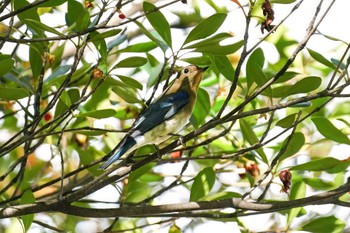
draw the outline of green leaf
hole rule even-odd
[[[171,35],[170,26],[168,22],[164,16],[159,10],[157,7],[150,3],[145,1],[143,4],[143,8],[145,12],[147,18],[150,23],[153,27],[159,34],[165,42],[169,47],[172,47],[172,40]]]
[[[296,94],[303,93],[307,93],[317,89],[321,84],[323,80],[319,77],[315,76],[309,76],[300,80],[293,85],[285,85],[277,87],[273,89],[273,97],[278,98],[284,98],[291,95]]]
[[[272,0],[269,2],[273,3],[284,4],[289,4],[294,2],[297,0]]]
[[[101,57],[101,61],[99,65],[99,67],[102,66],[107,66],[107,46],[105,40],[94,40],[92,41],[99,53]],[[97,32],[92,32],[94,33],[90,33],[90,35],[93,35],[97,37],[100,35],[102,35]]]
[[[308,185],[317,190],[327,190],[335,186],[333,182],[325,181],[319,178],[303,178],[303,181]]]
[[[291,126],[294,122],[296,118],[297,113],[296,115],[296,113],[289,115],[286,117],[280,120],[276,123],[276,126],[282,127],[283,128],[287,128]]]
[[[111,117],[115,115],[116,113],[116,111],[112,109],[104,109],[100,110],[96,110],[83,113],[78,114],[75,116],[80,117],[90,117],[98,119],[101,119]]]
[[[150,192],[150,188],[148,184],[148,183],[141,182],[136,180],[136,181],[128,183],[127,192],[125,200],[125,202],[135,203],[140,202],[149,197]]]
[[[331,121],[326,118],[322,117],[314,117],[311,119],[316,126],[318,131],[325,137],[329,139],[339,143],[350,144],[350,141],[348,137],[340,130],[334,126],[331,122]]]
[[[30,94],[28,91],[22,88],[4,88],[0,87],[0,99],[7,100],[18,100],[29,96]]]
[[[244,138],[250,145],[253,145],[259,142],[259,140],[255,133],[254,132],[250,124],[243,118],[242,117],[239,121],[241,131]],[[258,148],[260,149],[256,149],[256,151],[264,162],[268,163],[267,157],[262,148]]]
[[[3,55],[5,56],[1,56],[0,61],[0,76],[2,76],[11,71],[12,68],[14,64],[14,60],[12,60],[11,56],[7,55]]]
[[[219,13],[211,16],[204,20],[195,27],[189,34],[185,40],[184,45],[195,40],[206,38],[216,32],[222,24],[227,16],[227,14],[223,13]]]
[[[206,46],[196,48],[194,51],[196,52],[200,52],[205,53],[216,55],[226,55],[231,54],[235,52],[243,46],[244,42],[243,40],[240,41],[233,44],[222,46],[218,44],[214,44]]]
[[[42,43],[32,43],[30,44],[29,55],[29,59],[32,72],[34,79],[38,78],[42,69],[42,65],[43,61],[42,58],[44,54],[44,47],[43,49],[44,44]]]
[[[198,201],[202,199],[209,194],[215,182],[215,179],[216,175],[214,171],[211,167],[207,167],[200,171],[195,178],[191,188],[190,199],[190,201]]]
[[[35,203],[35,198],[33,194],[30,190],[26,190],[21,197],[21,204],[31,204]],[[34,214],[29,214],[27,215],[23,215],[21,216],[25,230],[26,231],[28,231],[32,223],[34,218]]]
[[[306,186],[304,182],[298,177],[294,178],[294,174],[293,176],[292,180],[292,184],[290,192],[290,200],[296,200],[302,198],[304,198],[306,194]],[[289,211],[287,219],[287,225],[289,226],[294,218],[298,216],[302,209],[302,207],[297,207],[299,208],[293,208],[290,210]]]
[[[313,50],[309,49],[308,50],[308,51],[313,59],[314,59],[324,65],[330,68],[335,69],[336,69],[336,66],[322,55],[319,53]]]
[[[132,78],[125,76],[121,75],[117,75],[118,77],[122,82],[130,87],[136,88],[140,90],[144,89],[143,88],[143,85],[136,80]]]
[[[274,83],[274,84],[279,83],[284,83],[292,79],[301,73],[290,71],[285,72],[280,78],[278,78]]]
[[[250,56],[247,62],[246,68],[246,72],[248,88],[249,89],[252,85],[254,81],[258,84],[261,83],[259,80],[254,80],[259,78],[255,77],[256,73],[255,69],[258,68],[259,68],[260,71],[264,65],[265,61],[264,53],[263,52],[261,48],[257,48],[259,49],[254,50],[252,54]],[[266,79],[265,77],[262,79]]]
[[[166,44],[158,39],[144,27],[142,23],[141,23],[136,20],[134,22],[145,35],[154,42],[161,48],[164,53],[167,49],[168,48]]]
[[[135,170],[131,173],[129,177],[129,181],[132,182],[139,180],[140,177],[150,172],[151,170],[155,165],[155,163],[149,163]]]
[[[324,158],[318,158],[306,163],[294,166],[289,169],[293,170],[297,170],[306,171],[304,170],[311,171],[324,171],[330,173],[340,172],[339,171],[341,167],[343,169],[343,171],[349,166],[350,162],[350,161],[341,161],[331,157],[328,157]]]
[[[211,56],[212,63],[214,64],[216,70],[222,74],[225,78],[232,82],[233,80],[235,71],[234,70],[231,63],[227,57],[228,56]]]
[[[79,31],[85,29],[89,24],[90,23],[86,21],[88,20],[89,22],[89,13],[86,11],[85,10],[83,6],[80,2],[73,0],[68,0],[66,18],[66,22],[69,27],[71,27],[75,22],[77,30]]]
[[[197,99],[193,113],[190,120],[193,125],[197,128],[205,121],[205,119],[209,113],[210,111],[210,98],[208,93],[204,89],[200,88],[198,92]]]
[[[182,233],[182,231],[180,227],[178,227],[174,222],[170,227],[168,233]]]
[[[57,35],[62,36],[64,36],[64,34],[58,31],[51,27],[44,24],[39,21],[31,19],[25,19],[25,23],[28,25],[30,25],[35,28],[41,31],[45,31],[50,32]]]
[[[316,233],[322,233],[326,232],[333,233],[342,233],[346,225],[345,222],[339,219],[334,216],[330,216],[326,217],[322,217],[314,219],[310,221],[300,228],[299,229],[299,230]]]
[[[130,52],[148,52],[156,48],[157,48],[157,44],[155,42],[151,41],[147,42],[141,43],[131,45],[123,49],[117,51],[117,53]]]
[[[49,0],[51,1],[47,1],[42,3],[38,6],[39,8],[46,7],[53,7],[61,5],[67,1],[68,0]]]
[[[115,68],[121,68],[134,67],[138,67],[143,65],[147,63],[147,59],[143,57],[129,57],[117,63],[114,67]]]
[[[267,76],[265,74],[262,69],[262,67],[258,64],[254,62],[249,62],[251,63],[247,63],[247,80],[252,80],[260,87],[264,86],[268,80]],[[266,88],[263,93],[268,96],[271,97],[272,97],[272,91],[270,86]]]
[[[40,18],[38,12],[37,14],[37,9],[36,7],[32,7],[30,8],[25,10],[18,14],[17,15],[17,16],[23,23],[26,22],[26,23],[32,32],[36,34],[36,35],[43,36],[42,30],[39,29],[32,25],[30,21],[25,22],[29,19],[40,22]],[[29,2],[25,0],[15,0],[17,1],[13,1],[15,11],[23,7],[25,7],[29,5]]]
[[[117,94],[120,98],[124,99],[126,102],[131,103],[143,103],[142,101],[136,98],[135,93],[134,93],[129,90],[128,89],[116,86],[112,88],[112,91]]]
[[[280,158],[280,161],[284,160],[284,159],[289,157],[295,154],[296,153],[304,146],[305,142],[305,138],[304,134],[300,132],[295,132],[297,133],[294,133],[290,142],[287,147],[286,151],[284,153]],[[284,146],[285,144],[288,139],[288,137],[283,144]]]
[[[204,39],[196,43],[183,47],[183,49],[192,49],[209,46],[212,45],[216,45],[218,44],[225,39],[231,38],[233,37],[231,34],[227,33],[220,33],[218,34],[213,36],[209,38]]]
[[[120,29],[113,29],[115,30],[111,30],[101,33],[98,34],[94,33],[89,34],[92,35],[90,39],[90,41],[96,41],[104,39],[110,37],[114,36],[118,34],[123,30]]]
[[[55,117],[56,117],[62,113],[66,110],[68,109],[72,102],[71,101],[67,91],[63,91],[57,103],[55,110]]]
[[[206,201],[223,200],[223,199],[234,198],[240,198],[242,197],[241,194],[234,192],[229,192],[223,191],[225,192],[219,192],[209,196],[205,198]]]

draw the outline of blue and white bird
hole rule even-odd
[[[109,158],[105,163],[100,166],[100,169],[105,169],[118,160],[122,155],[126,155],[143,146],[149,144],[159,144],[178,132],[187,124],[194,108],[200,83],[204,73],[207,68],[200,68],[194,65],[190,65],[185,67],[181,70],[171,86],[168,87],[162,94],[162,95],[149,105],[140,115],[136,120],[130,130],[116,147],[113,151],[117,151],[114,155]]]

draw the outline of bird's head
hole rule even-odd
[[[188,88],[194,91],[196,91],[198,88],[200,82],[201,82],[203,75],[203,73],[209,68],[207,67],[201,68],[197,66],[193,65],[189,65],[189,66],[184,67],[180,70],[176,81],[174,82],[177,82],[181,88],[179,89],[188,89]]]

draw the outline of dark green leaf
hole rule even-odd
[[[12,68],[14,64],[14,60],[12,60],[11,56],[7,55],[9,56],[2,56],[0,60],[0,76],[2,76],[11,71]]]
[[[333,233],[342,233],[346,225],[347,224],[343,221],[339,219],[334,216],[329,216],[327,217],[321,217],[310,221],[300,228],[299,230],[316,233],[322,233],[326,232]]]
[[[320,77],[314,76],[309,76],[302,79],[293,85],[292,87],[287,94],[288,95],[296,94],[301,93],[307,93],[312,91],[318,88],[321,84],[322,80]]]
[[[158,9],[157,7],[150,3],[145,1],[143,4],[143,8],[146,14],[146,17],[153,27],[159,34],[169,47],[172,47],[172,39],[171,35],[170,26],[168,22],[164,16]]]
[[[336,170],[333,170],[344,166],[349,166],[350,162],[350,161],[341,161],[331,157],[327,157],[325,158],[321,158],[315,159],[309,162],[303,164],[297,165],[291,168],[291,170],[299,170],[306,171],[304,170],[311,171],[323,171],[327,172],[332,173]]]
[[[215,14],[211,16],[204,20],[193,29],[189,34],[185,40],[184,45],[195,40],[202,39],[207,37],[211,35],[217,31],[224,21],[227,15],[223,13],[218,13],[220,14]]]
[[[218,45],[219,43],[225,39],[231,38],[233,37],[231,34],[227,33],[220,33],[218,34],[213,36],[209,38],[204,39],[199,42],[186,46],[182,49],[193,49],[208,46],[214,45]]]
[[[68,0],[50,0],[42,3],[38,6],[39,8],[46,7],[53,7],[61,5],[67,1]]]
[[[241,131],[244,138],[250,145],[253,145],[259,142],[259,140],[255,133],[254,132],[250,124],[243,118],[242,117],[239,121]],[[255,151],[261,156],[261,158],[262,160],[267,163],[268,161],[266,155],[261,147]]]
[[[118,34],[123,30],[119,29],[113,29],[115,30],[110,30],[99,34],[95,33],[91,34],[92,35],[90,39],[90,41],[96,41],[104,39],[110,37],[114,36]]]
[[[38,30],[43,31],[51,32],[52,33],[60,36],[64,36],[64,34],[51,27],[44,24],[39,21],[31,19],[25,19],[26,24],[30,25]]]
[[[295,154],[296,153],[304,146],[305,142],[305,138],[304,134],[300,132],[295,132],[297,133],[294,133],[290,142],[288,145],[286,150],[282,156],[281,155],[280,161],[284,160],[284,159],[289,157]],[[286,139],[285,143],[282,144],[285,145],[285,144],[288,139]]]
[[[71,101],[67,91],[63,91],[58,101],[55,110],[55,114],[53,115],[57,116],[64,112],[64,111],[68,109],[72,102]]]
[[[106,67],[107,65],[107,46],[105,40],[95,40],[93,41],[92,41],[99,53],[101,57],[101,61],[99,65],[100,67],[101,65]],[[91,34],[91,35],[95,35],[97,37],[102,34],[99,34],[96,32],[92,33]],[[104,71],[103,69],[102,71]]]
[[[147,59],[143,57],[130,57],[121,61],[114,66],[114,68],[121,68],[134,67],[138,67],[143,65],[147,63]]]
[[[297,177],[297,179],[296,179],[293,174],[292,183],[292,184],[290,192],[290,200],[295,200],[300,199],[305,197],[306,193],[306,186],[304,182],[302,182],[302,180]],[[290,210],[289,211],[287,221],[288,226],[289,226],[294,218],[298,216],[302,209],[302,207],[297,207],[299,208],[293,208]]]
[[[124,99],[126,102],[131,103],[143,103],[142,101],[137,98],[136,99],[135,93],[132,92],[125,88],[119,87],[117,86],[112,88],[112,91],[117,94],[120,98]]]
[[[300,80],[293,85],[285,85],[277,87],[273,89],[273,97],[278,98],[282,97],[282,98],[295,94],[303,93],[307,93],[312,91],[316,89],[321,85],[322,81],[320,77],[313,76],[309,76]]]
[[[0,86],[0,99],[7,100],[18,100],[29,96],[30,94],[28,91],[22,88],[1,88]]]
[[[291,126],[294,122],[296,118],[297,113],[296,115],[296,113],[289,115],[286,117],[280,120],[276,123],[276,126],[282,127],[283,128],[287,128]]]
[[[221,200],[231,198],[238,198],[242,197],[241,194],[234,192],[229,192],[223,191],[225,192],[219,192],[209,196],[205,198],[206,201]]]
[[[313,50],[309,49],[308,50],[308,51],[313,59],[314,59],[324,65],[330,68],[334,69],[337,67],[334,64],[327,59],[321,54]]]
[[[255,69],[259,68],[260,71],[263,67],[265,62],[265,58],[263,52],[261,48],[259,48],[255,50],[254,51],[250,56],[247,62],[246,68],[246,72],[248,88],[249,89],[252,85],[254,81],[258,84],[261,83],[260,80],[257,80],[256,82],[257,77],[255,77],[256,73]],[[266,79],[265,77],[262,79]],[[262,72],[257,72],[260,73]]]
[[[136,179],[136,181],[128,183],[127,192],[126,196],[125,201],[130,203],[139,202],[149,197],[150,192],[150,188],[148,184],[143,182],[137,181]]]
[[[21,197],[21,204],[31,204],[35,203],[35,198],[33,194],[30,190],[26,190]],[[28,231],[32,223],[34,218],[34,214],[30,214],[26,215],[23,215],[21,216],[25,230]]]
[[[131,45],[127,47],[124,49],[118,50],[117,53],[128,52],[148,52],[156,48],[157,46],[157,44],[155,42],[151,41],[147,42],[141,43]]]
[[[29,19],[40,22],[40,18],[38,12],[37,14],[37,9],[36,7],[32,7],[22,12],[16,15],[23,23],[26,22],[26,23],[33,33],[34,33],[40,36],[43,36],[42,30],[38,29],[34,26],[28,20],[27,22],[25,21]],[[29,2],[25,0],[17,0],[13,2],[14,6],[14,9],[17,10],[23,7],[25,7],[29,5]]]
[[[211,167],[207,167],[200,171],[195,178],[191,188],[190,199],[190,201],[198,201],[208,195],[212,188],[215,182],[215,179],[216,175],[214,171]]]
[[[335,186],[333,182],[325,181],[319,178],[303,178],[303,181],[308,185],[315,189],[320,190],[327,190]]]
[[[29,59],[31,67],[32,72],[34,79],[38,78],[40,73],[42,69],[42,62],[43,64],[42,58],[44,54],[43,44],[41,43],[33,43],[30,45],[29,54]]]
[[[212,56],[212,62],[214,65],[216,70],[222,74],[225,78],[231,81],[233,81],[234,73],[235,72],[230,61],[227,57],[228,56]]]
[[[288,71],[286,72],[278,79],[274,82],[274,84],[279,83],[284,83],[292,79],[298,75],[301,74],[296,72],[290,71]]]
[[[313,117],[312,120],[313,122],[316,126],[318,131],[325,137],[336,142],[341,143],[350,144],[350,141],[348,137],[340,130],[334,126],[331,122],[331,121],[326,118],[322,117]]]
[[[84,25],[86,20],[85,18],[88,16],[89,18],[88,12],[86,12],[83,6],[80,2],[73,0],[68,0],[66,18],[66,22],[69,27],[73,25],[75,23],[78,30],[80,30],[86,27],[88,26],[86,25]]]
[[[154,42],[161,48],[164,53],[167,49],[168,48],[166,44],[158,39],[153,35],[144,27],[142,23],[141,23],[136,20],[134,22],[146,36]]]
[[[273,3],[284,4],[289,4],[294,2],[297,0],[272,0],[269,2]]]
[[[143,88],[142,84],[140,83],[136,80],[132,78],[125,76],[121,75],[117,75],[120,80],[124,83],[130,87],[136,88],[140,90],[144,89]]]
[[[226,55],[231,54],[235,52],[243,46],[244,42],[243,40],[233,44],[227,45],[222,46],[218,44],[214,44],[206,46],[196,48],[194,51],[199,52],[211,54],[216,55]]]
[[[190,120],[193,125],[197,128],[204,122],[206,117],[209,113],[210,109],[210,99],[209,94],[205,90],[200,88],[198,92],[197,100],[195,106],[193,113]]]
[[[111,117],[115,115],[116,113],[116,111],[112,109],[104,109],[100,110],[91,111],[83,113],[82,113],[75,115],[78,117],[90,117],[98,119],[101,119]]]
[[[252,80],[260,87],[264,86],[268,80],[267,76],[265,74],[262,69],[262,67],[258,64],[254,62],[248,62],[247,65],[247,80]],[[270,85],[269,87],[265,89],[264,94],[270,97],[272,97],[272,91]]]

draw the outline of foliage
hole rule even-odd
[[[332,57],[307,47],[310,37],[316,37],[317,25],[328,12],[319,13],[315,5],[316,21],[304,22],[308,29],[300,43],[288,35],[289,29],[273,20],[273,9],[280,3],[291,12],[286,19],[297,12],[302,1],[271,1],[268,18],[261,8],[264,1],[228,1],[224,4],[210,0],[194,1],[144,1],[141,5],[132,1],[104,1],[40,0],[32,2],[17,0],[0,4],[0,135],[0,181],[1,205],[0,218],[11,218],[10,230],[19,221],[24,232],[37,228],[58,231],[83,231],[77,225],[91,218],[110,218],[109,226],[103,221],[94,220],[96,231],[138,229],[153,225],[159,228],[167,227],[170,232],[181,232],[201,224],[210,224],[215,219],[224,222],[235,222],[246,233],[254,228],[241,217],[249,215],[252,222],[259,214],[274,213],[270,216],[283,216],[285,222],[273,226],[268,224],[260,231],[277,231],[300,230],[315,232],[343,232],[345,219],[333,214],[344,206],[348,206],[348,194],[350,187],[346,180],[346,173],[350,162],[349,158],[338,156],[337,151],[349,149],[349,95],[345,92],[349,84],[346,43],[331,36],[317,35],[333,42],[345,52]],[[157,151],[150,145],[136,151],[132,160],[122,160],[118,166],[104,171],[98,170],[99,165],[118,143],[139,113],[170,84],[178,67],[189,63],[200,66],[209,66],[199,91],[196,105],[190,123],[181,133],[181,138],[173,137],[160,146]],[[230,14],[239,14],[247,30],[240,35],[234,36],[230,24]],[[314,212],[306,206],[332,204],[338,207],[326,215]],[[276,63],[272,57],[267,47],[271,47],[279,54]],[[250,41],[261,30],[267,36]],[[181,217],[190,219],[188,225],[176,220]],[[50,220],[47,224],[38,213],[42,213]],[[187,13],[177,10],[186,7]],[[195,220],[204,217],[203,223]]]

